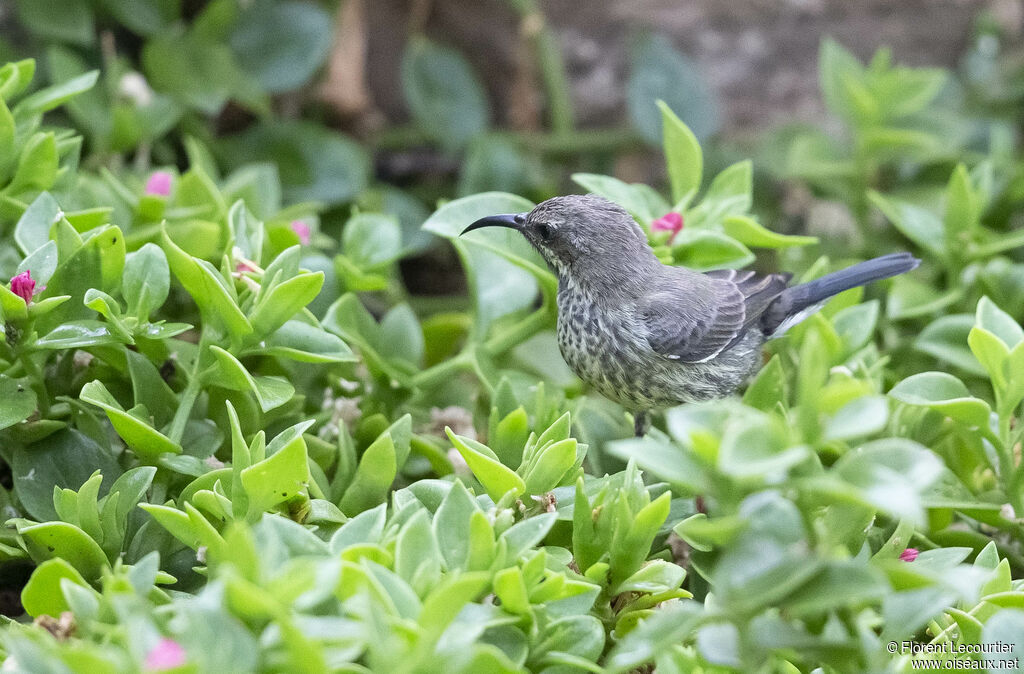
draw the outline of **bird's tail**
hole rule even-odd
[[[846,290],[907,272],[917,267],[921,261],[908,253],[904,252],[886,255],[863,262],[812,281],[786,289],[772,304],[764,314],[762,327],[766,335],[778,336],[794,325],[813,313],[829,298]]]

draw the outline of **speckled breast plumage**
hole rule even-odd
[[[723,397],[732,393],[750,377],[760,362],[759,353],[765,337],[757,330],[751,330],[738,342],[717,357],[702,363],[685,363],[662,356],[653,351],[647,342],[644,327],[636,317],[634,306],[610,306],[592,299],[585,291],[562,284],[558,293],[557,339],[562,356],[577,375],[604,395],[631,410],[645,410]]]

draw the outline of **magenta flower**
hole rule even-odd
[[[165,171],[155,171],[148,179],[145,186],[145,194],[159,196],[169,196],[172,182],[172,177],[170,173]]]
[[[25,301],[26,305],[29,304],[33,296],[36,292],[36,281],[31,278],[30,270],[26,270],[12,278],[10,284],[10,288],[12,292],[20,297]],[[41,287],[39,291],[44,290]]]
[[[675,212],[670,212],[652,222],[651,226],[651,230],[655,232],[662,231],[672,232],[669,238],[669,243],[671,243],[679,232],[683,229],[684,225],[682,214]]]
[[[292,230],[299,238],[301,244],[305,246],[309,245],[311,240],[311,229],[308,224],[300,220],[296,220],[289,223]]]
[[[144,668],[149,671],[155,671],[166,670],[176,668],[185,664],[187,658],[185,650],[175,641],[165,637],[160,640],[157,644],[146,656],[144,664]]]
[[[919,554],[919,550],[914,548],[907,548],[900,554],[899,559],[902,561],[907,562],[911,562],[915,561]]]

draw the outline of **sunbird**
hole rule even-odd
[[[643,435],[649,426],[649,412],[665,407],[726,397],[747,382],[761,365],[761,347],[822,307],[826,300],[843,291],[913,270],[921,262],[906,251],[878,257],[800,285],[790,286],[791,273],[758,274],[747,270],[717,270],[703,273],[659,262],[643,230],[624,208],[595,195],[570,195],[545,200],[528,213],[492,215],[473,222],[461,234],[492,226],[508,227],[521,233],[557,275],[557,339],[562,356],[575,373],[593,388],[633,413],[636,435]]]

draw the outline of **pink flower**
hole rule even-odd
[[[235,271],[238,275],[250,272],[255,273],[262,273],[263,271],[256,262],[245,257],[244,251],[237,246],[232,249],[232,258],[235,264]]]
[[[311,230],[308,224],[300,220],[296,220],[289,223],[292,230],[299,238],[301,244],[305,246],[310,244],[311,238]]]
[[[913,562],[917,558],[919,554],[919,550],[914,548],[907,548],[900,554],[899,558],[901,561],[908,562]]]
[[[683,229],[684,225],[682,215],[676,212],[670,212],[652,222],[651,227],[651,231],[666,231],[671,232],[669,239],[670,244],[679,232]]]
[[[10,288],[12,292],[20,297],[25,301],[26,305],[29,304],[33,296],[36,292],[36,281],[31,278],[30,270],[26,270],[12,278],[10,284]],[[41,287],[39,291],[44,290]]]
[[[157,671],[171,669],[179,667],[185,664],[187,659],[185,650],[175,641],[166,637],[161,639],[153,649],[149,651],[145,659],[144,668],[150,671]]]
[[[172,182],[172,177],[170,173],[165,171],[155,171],[148,179],[145,186],[145,194],[149,195],[164,196],[169,196]]]

